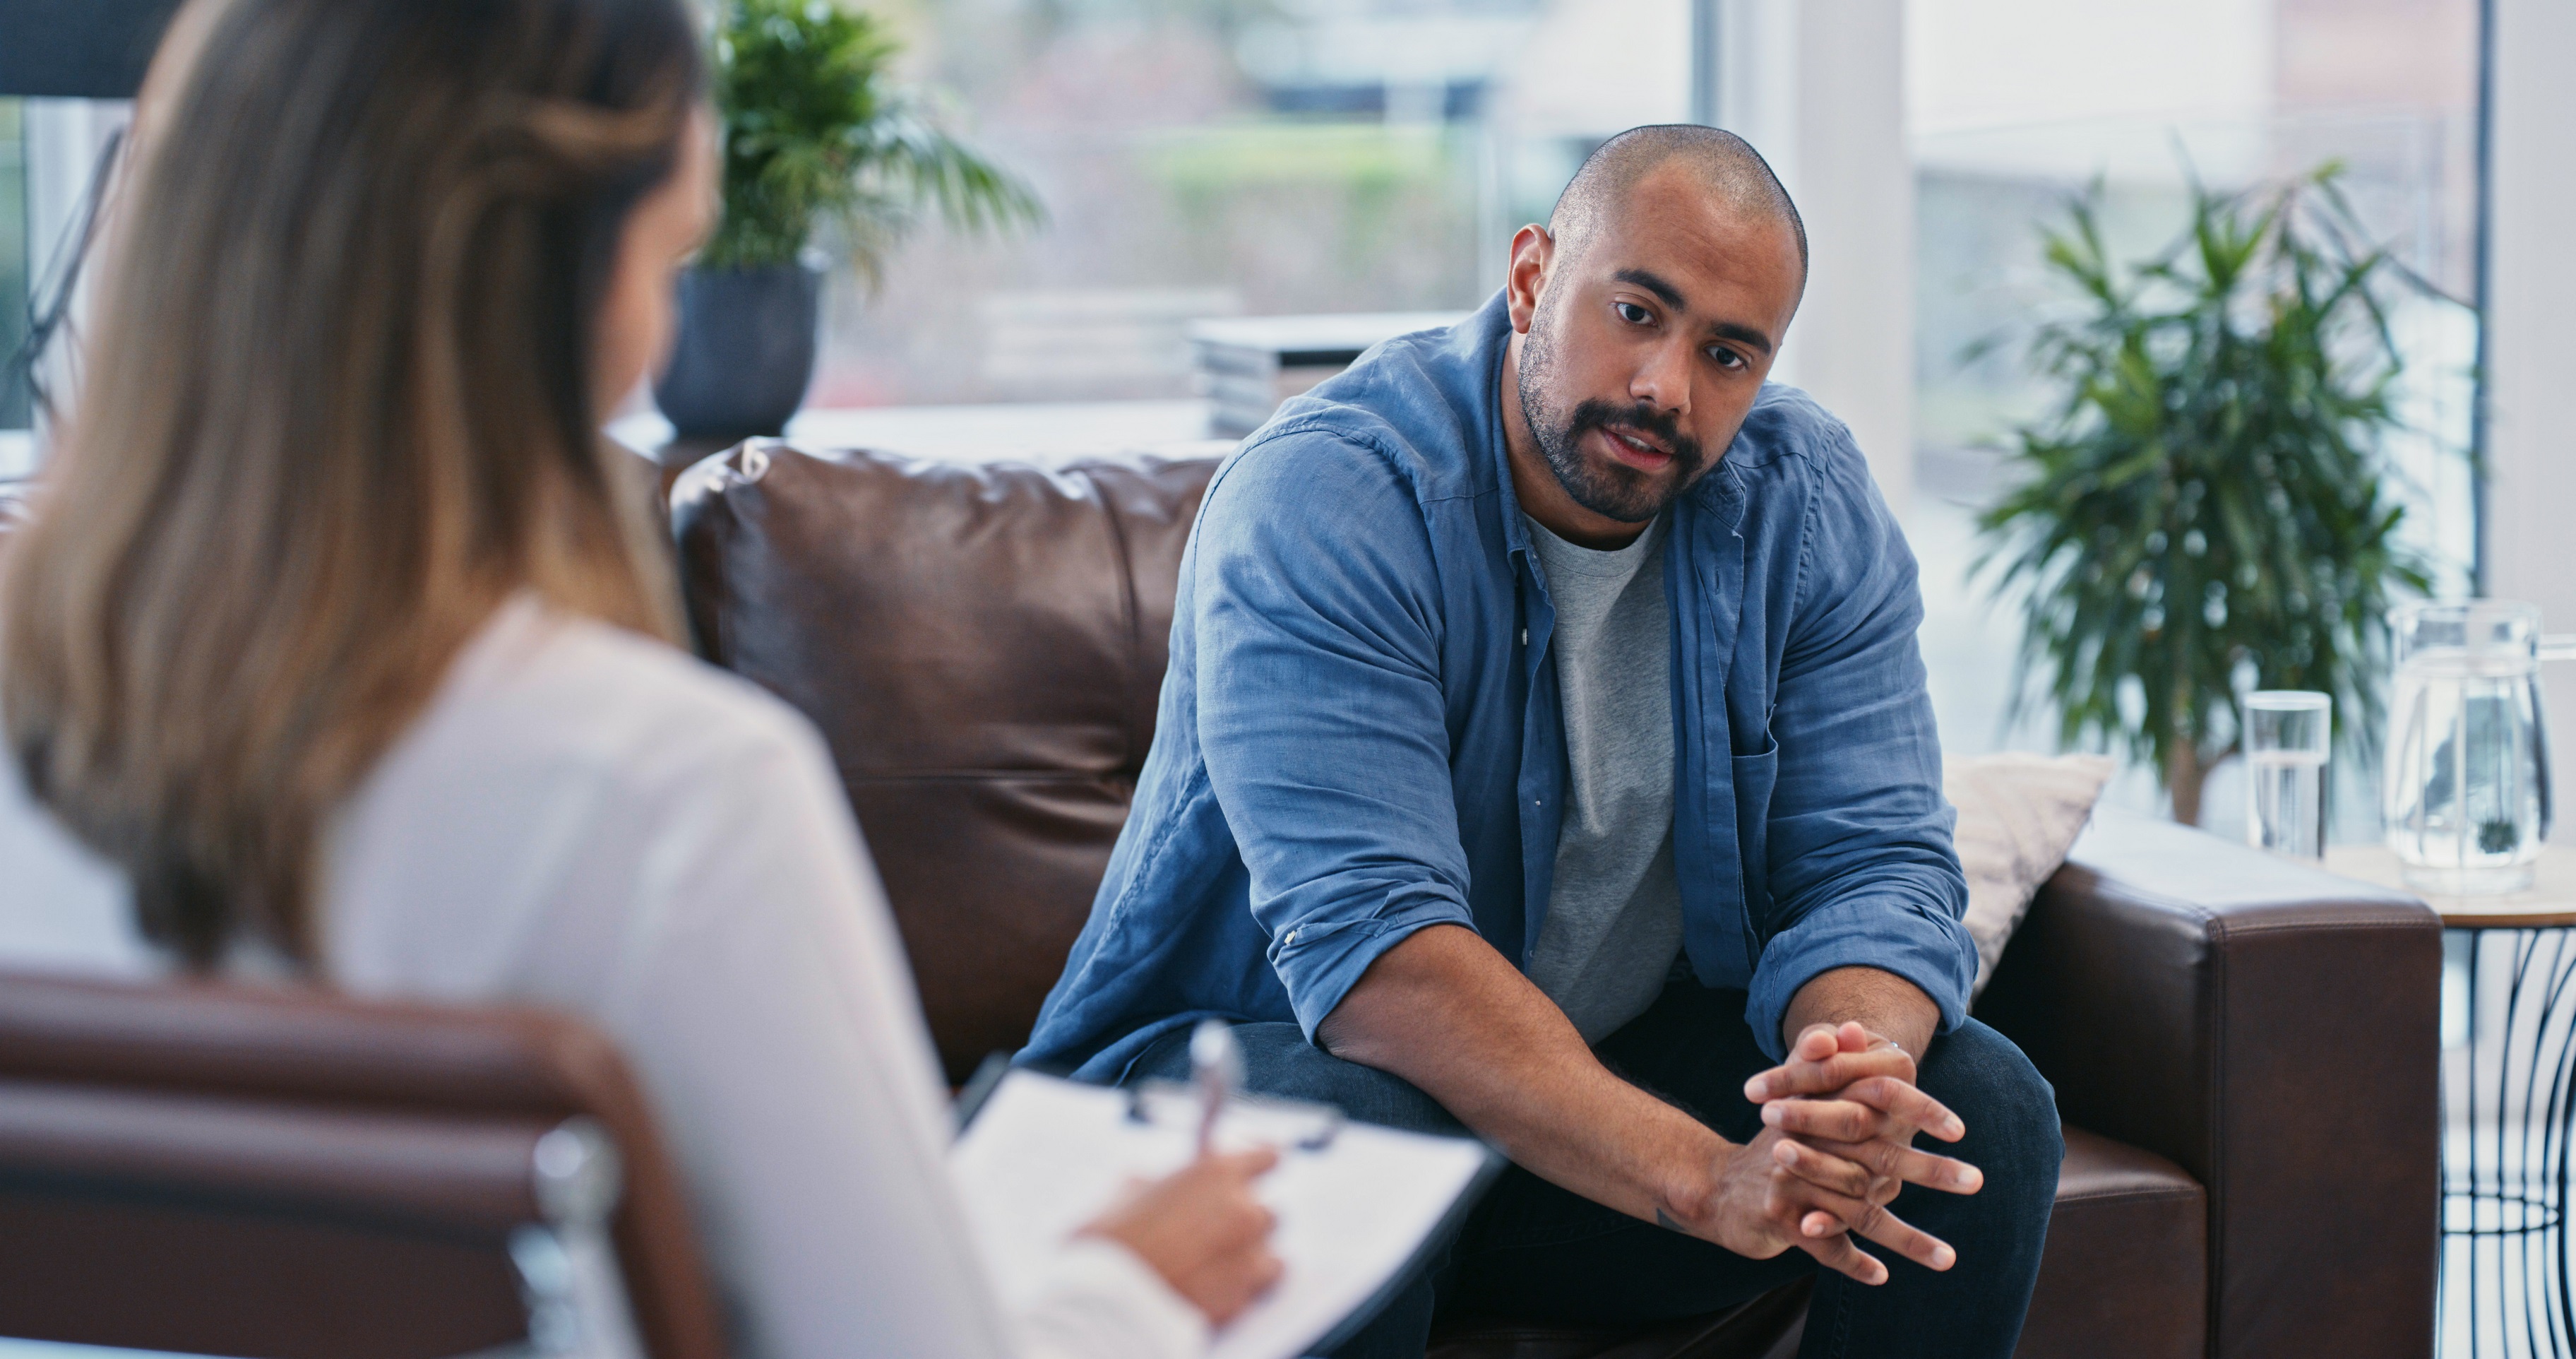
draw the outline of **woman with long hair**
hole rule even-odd
[[[696,31],[679,0],[192,0],[148,81],[130,169],[110,216],[76,411],[0,568],[0,718],[11,758],[0,778],[0,964],[306,977],[363,995],[544,1004],[588,1017],[622,1043],[678,1153],[711,1261],[750,1355],[1193,1354],[1277,1274],[1251,1183],[1268,1154],[1206,1157],[1096,1223],[1063,1252],[1050,1291],[1010,1316],[994,1300],[946,1182],[944,1108],[926,1035],[882,894],[818,736],[792,709],[684,655],[638,469],[595,430],[667,341],[673,274],[710,225],[715,170]]]

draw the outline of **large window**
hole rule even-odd
[[[1497,287],[1511,226],[1543,215],[1578,159],[1603,136],[1639,122],[1679,120],[1688,110],[1687,0],[957,0],[901,10],[918,75],[954,92],[963,130],[1037,182],[1053,219],[1044,230],[993,242],[927,231],[901,254],[876,296],[846,278],[835,285],[827,347],[814,399],[817,405],[1179,397],[1191,392],[1184,322],[1214,315],[1466,309]]]
[[[0,361],[17,355],[33,312],[53,305],[63,269],[57,256],[75,239],[104,153],[132,115],[129,101],[73,98],[0,99]],[[0,481],[30,475],[42,455],[43,415],[13,365],[0,373]],[[47,350],[38,383],[59,400],[66,399],[78,371],[62,335]]]
[[[2475,293],[2478,0],[2171,0],[2151,7],[2108,0],[1908,0],[1909,118],[1917,172],[1916,453],[1920,489],[1909,528],[1925,566],[1927,661],[1947,749],[2046,748],[2054,732],[2043,714],[2010,728],[2003,719],[2018,621],[1967,577],[1977,551],[1971,520],[2011,473],[2000,451],[2014,424],[2039,413],[2053,394],[2026,365],[2020,344],[2033,318],[2068,299],[2042,266],[2038,228],[2062,221],[2067,198],[2098,185],[2106,234],[2118,255],[2135,260],[2170,242],[2185,223],[2190,174],[2220,189],[2255,187],[2340,161],[2343,185],[2370,236],[2440,291],[2464,300]],[[2400,303],[2392,322],[2409,365],[2399,398],[2413,429],[2394,446],[2411,535],[2441,563],[2443,592],[2464,594],[2474,547],[2473,492],[2466,458],[2474,399],[2475,319],[2465,307],[2421,297]],[[2363,770],[2338,765],[2337,838],[2366,839],[2377,829]],[[2205,825],[2232,834],[2242,819],[2241,771],[2231,761],[2205,789]],[[2146,771],[2129,771],[2113,797],[2147,809],[2158,801]]]
[[[2136,259],[2167,243],[2182,225],[2190,173],[2217,188],[2251,187],[2340,162],[2343,186],[2372,238],[2441,292],[2465,300],[2475,291],[2477,12],[2476,0],[2178,0],[2152,7],[2060,0],[1913,0],[1910,77],[1918,180],[1918,447],[1928,484],[1971,499],[1989,489],[1997,437],[2047,400],[2012,341],[2055,297],[2039,263],[2038,225],[2061,220],[2067,197],[2098,183],[2107,231],[2119,252]],[[2393,318],[2410,364],[2402,400],[2417,432],[2396,452],[2409,479],[2412,526],[2463,587],[2473,545],[2467,462],[2476,325],[2467,308],[2414,297]]]

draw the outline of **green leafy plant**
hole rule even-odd
[[[2014,432],[2021,482],[1979,520],[1999,597],[2018,592],[2024,624],[2016,712],[2031,698],[2033,677],[2058,716],[2060,742],[2112,745],[2158,770],[2178,820],[2197,823],[2204,777],[2238,749],[2240,682],[2333,694],[2339,740],[2348,747],[2374,729],[2387,653],[2385,613],[2396,594],[2430,589],[2430,564],[2394,540],[2405,510],[2392,497],[2380,440],[2401,425],[2390,392],[2404,362],[2386,323],[2387,288],[2420,286],[2377,249],[2366,249],[2332,164],[2281,189],[2224,196],[2194,185],[2190,227],[2164,252],[2122,269],[2111,261],[2098,223],[2099,188],[2071,202],[2066,229],[2044,231],[2048,267],[2081,296],[2080,310],[2038,328],[2031,358],[2065,393],[2049,415]]]
[[[722,0],[714,53],[714,94],[722,119],[725,183],[722,223],[700,258],[707,268],[747,268],[794,263],[821,227],[833,230],[853,263],[871,280],[879,276],[886,255],[931,207],[955,228],[978,231],[1043,221],[1042,207],[1031,188],[937,126],[921,91],[896,85],[891,67],[901,47],[878,19],[831,0]]]

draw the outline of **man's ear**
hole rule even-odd
[[[1534,224],[1522,227],[1513,238],[1506,287],[1507,301],[1512,327],[1516,333],[1526,334],[1532,322],[1540,295],[1544,289],[1555,243],[1545,228]]]

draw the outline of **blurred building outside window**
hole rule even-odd
[[[910,37],[917,77],[950,89],[964,130],[1037,182],[1054,220],[1041,233],[981,242],[929,230],[896,258],[882,292],[868,296],[853,278],[835,280],[814,406],[1031,401],[1186,400],[1194,396],[1186,323],[1222,316],[1469,310],[1498,286],[1512,227],[1539,218],[1589,147],[1626,126],[1688,115],[1689,0],[946,0],[891,11]]]

